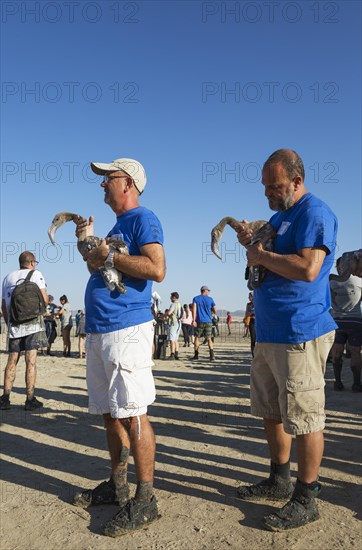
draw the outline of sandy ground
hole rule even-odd
[[[327,420],[325,453],[321,471],[323,490],[320,501],[321,520],[305,527],[285,533],[272,533],[261,529],[261,520],[264,514],[281,505],[277,503],[245,503],[234,497],[237,485],[261,479],[267,475],[269,462],[261,421],[249,415],[249,374],[250,364],[249,341],[234,335],[216,340],[216,363],[210,364],[205,346],[201,348],[201,361],[195,366],[190,362],[191,348],[180,348],[181,361],[157,360],[154,369],[158,393],[156,402],[149,411],[157,439],[157,455],[155,484],[161,519],[147,528],[120,539],[102,537],[101,525],[118,511],[115,506],[96,507],[84,510],[70,505],[72,494],[80,488],[91,488],[109,476],[109,462],[102,419],[87,414],[87,396],[85,380],[85,360],[61,357],[59,337],[55,345],[56,357],[38,357],[37,396],[44,401],[44,409],[37,413],[24,412],[24,360],[20,360],[10,411],[1,411],[2,428],[1,443],[2,456],[1,515],[1,547],[8,550],[71,550],[106,550],[115,548],[164,550],[283,549],[345,549],[362,547],[360,478],[361,472],[361,412],[362,394],[352,394],[349,361],[345,360],[344,376],[346,391],[339,393],[333,391],[332,368],[328,365],[326,380]],[[2,374],[6,361],[5,338],[2,334],[1,356]],[[134,466],[130,464],[130,480],[134,489]],[[295,453],[292,467],[295,472]]]

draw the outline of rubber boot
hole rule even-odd
[[[341,358],[337,359],[333,362],[334,377],[335,375],[334,390],[337,391],[341,391],[345,388],[341,380],[341,376],[342,366],[343,363]]]
[[[270,468],[270,474],[268,479],[263,480],[259,483],[248,486],[240,486],[237,490],[238,497],[244,500],[279,500],[284,501],[290,499],[293,492],[293,486],[290,477],[290,462],[283,464],[278,464],[271,461]]]
[[[315,521],[319,519],[319,513],[315,498],[319,495],[321,488],[321,484],[316,481],[312,483],[308,484],[303,483],[297,479],[296,485],[292,496],[289,502],[282,508],[276,512],[265,516],[263,522],[266,529],[273,531],[282,531],[297,528]]]
[[[352,391],[356,393],[362,391],[361,380],[361,367],[359,367],[353,366],[355,367],[351,367],[351,368],[353,375],[353,380]]]

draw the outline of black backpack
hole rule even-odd
[[[19,325],[36,319],[39,315],[43,315],[46,311],[46,307],[42,293],[39,287],[36,283],[30,281],[34,271],[30,270],[25,279],[20,279],[17,283],[11,295],[10,310],[10,320],[12,324]]]

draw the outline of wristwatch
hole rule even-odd
[[[109,254],[106,259],[104,265],[107,268],[114,268],[114,256],[115,252],[114,251],[110,251]]]

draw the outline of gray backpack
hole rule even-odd
[[[17,325],[32,321],[46,312],[46,307],[42,293],[39,287],[36,283],[30,281],[34,271],[30,270],[25,279],[20,279],[17,283],[11,295],[10,310],[10,320],[12,324]]]

